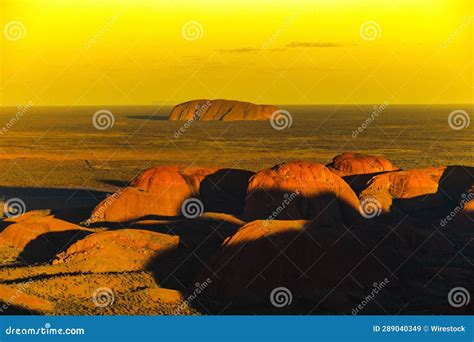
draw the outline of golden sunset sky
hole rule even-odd
[[[172,104],[198,98],[230,98],[260,103],[293,104],[343,103],[473,103],[473,43],[474,13],[472,0],[327,0],[228,0],[171,1],[133,0],[0,0],[0,22],[3,34],[0,40],[1,87],[0,98],[1,105],[17,105],[32,102],[37,105]]]

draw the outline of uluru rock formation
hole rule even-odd
[[[234,169],[224,169],[179,166],[161,166],[145,170],[131,182],[130,186],[118,192],[101,202],[94,210],[91,216],[90,222],[102,221],[117,222],[123,222],[151,216],[182,216],[182,204],[188,199],[193,198],[199,199],[203,206],[200,210],[236,213],[243,209],[246,188],[248,179],[253,173],[249,171]]]
[[[347,176],[365,174],[370,174],[398,170],[398,168],[392,164],[386,157],[369,155],[358,153],[346,152],[334,157],[332,163],[328,164],[328,168],[340,176]]]
[[[359,202],[354,192],[340,177],[333,173],[325,165],[306,162],[294,162],[277,165],[272,168],[259,171],[250,179],[247,192],[248,193],[244,211],[244,217],[247,221],[263,219],[293,220],[318,218],[320,222],[324,220],[328,222],[341,221],[341,217],[349,221],[356,218],[359,207]]]
[[[279,109],[273,105],[259,105],[247,102],[218,99],[216,100],[195,100],[179,104],[173,108],[169,116],[168,120],[196,120],[209,121],[213,120],[218,121],[233,121],[248,120],[252,121],[257,120],[269,120],[274,112]]]

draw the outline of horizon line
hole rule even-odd
[[[82,105],[58,104],[43,104],[35,105],[33,102],[32,106],[39,107],[71,107],[69,108],[78,107],[145,107],[168,106],[175,106],[189,101],[185,101],[183,102],[172,103],[152,104],[86,104]],[[274,104],[270,103],[254,103],[260,105],[290,106],[363,106],[370,106],[384,104],[384,102],[382,103],[372,102],[374,103],[314,103],[310,104],[298,103]],[[474,102],[466,102],[438,103],[434,104],[426,103],[391,103],[389,101],[387,105],[420,106],[437,106],[460,105],[474,106]],[[0,104],[0,108],[25,106],[30,103],[22,104]],[[241,101],[245,103],[249,101]]]

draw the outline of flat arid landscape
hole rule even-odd
[[[33,107],[5,134],[1,136],[1,160],[9,161],[0,164],[2,174],[9,174],[2,179],[2,187],[29,187],[82,188],[116,190],[114,186],[127,184],[138,173],[151,166],[171,164],[179,164],[249,169],[254,171],[283,162],[303,159],[325,164],[330,162],[334,156],[345,151],[359,151],[363,153],[384,155],[402,168],[415,168],[456,164],[473,166],[474,160],[472,126],[458,131],[449,128],[448,114],[460,108],[472,112],[473,105],[416,105],[390,105],[376,104],[352,106],[345,105],[323,106],[279,106],[291,113],[291,128],[279,131],[272,128],[268,121],[232,122],[197,121],[179,134],[183,122],[167,120],[172,107]],[[95,128],[92,121],[93,113],[103,109],[109,110],[114,116],[114,126],[101,132]],[[17,108],[1,108],[2,119],[6,124],[18,112]],[[375,110],[381,106],[380,114]],[[368,121],[367,128],[361,128]]]
[[[261,1],[69,0],[0,0],[0,315],[39,315],[53,323],[62,316],[82,315],[131,316],[285,315],[342,316],[375,315],[474,315],[474,87],[474,13],[472,0],[410,0],[388,1],[362,0]],[[5,323],[5,335],[15,331]]]

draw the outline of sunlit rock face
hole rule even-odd
[[[259,105],[247,102],[217,99],[219,100],[195,100],[179,104],[173,108],[168,119],[174,121],[179,120],[224,121],[232,121],[247,120],[251,121],[258,120],[269,120],[274,112],[278,110],[277,106],[269,105]]]

